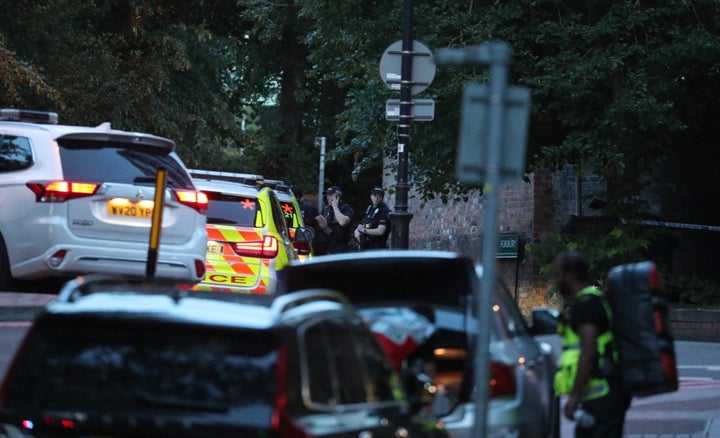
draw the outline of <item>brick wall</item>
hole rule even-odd
[[[517,296],[520,307],[526,315],[533,306],[559,306],[557,299],[546,299],[549,286],[548,279],[538,274],[538,267],[521,251],[524,244],[535,241],[548,232],[561,229],[576,212],[578,195],[575,175],[572,167],[567,166],[557,171],[541,170],[528,175],[528,181],[521,181],[511,184],[502,184],[499,191],[498,232],[503,233],[518,233],[521,238],[519,259],[497,259],[498,274],[506,284],[511,294]],[[476,260],[480,259],[482,231],[484,196],[478,191],[471,192],[459,199],[451,199],[445,204],[438,198],[423,202],[420,194],[411,190],[409,198],[409,212],[415,216],[410,224],[410,249],[441,250],[450,251],[468,255]],[[599,213],[590,209],[588,204],[593,197],[603,199],[607,184],[598,177],[589,176],[582,179],[583,214]],[[394,188],[394,174],[387,172],[382,183],[387,188]],[[386,201],[392,209],[395,202],[394,194],[388,194]]]
[[[539,175],[533,174],[529,175],[529,182],[519,181],[513,184],[503,184],[499,190],[498,232],[520,234],[520,259],[497,259],[497,273],[507,286],[511,295],[516,296],[523,312],[527,314],[533,306],[558,305],[553,301],[545,300],[547,285],[538,275],[536,267],[523,254],[522,247],[536,238],[535,224],[538,219],[549,229],[553,217],[552,186],[552,175],[548,173]],[[471,192],[459,199],[451,199],[445,204],[438,198],[423,202],[420,194],[411,190],[409,201],[409,210],[414,216],[410,224],[410,232],[409,245],[411,249],[438,250],[457,252],[479,260],[481,251],[484,196],[478,191]],[[391,175],[385,175],[384,187],[394,187],[394,182]],[[388,194],[386,201],[392,209],[396,199],[393,194]],[[535,183],[539,177],[540,183]]]

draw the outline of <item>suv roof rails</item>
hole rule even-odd
[[[207,179],[210,180],[214,179],[240,183],[256,186],[264,186],[264,177],[258,174],[238,173],[232,172],[216,171],[197,169],[188,169],[188,171],[193,178]]]
[[[310,289],[291,293],[286,295],[279,295],[272,301],[271,310],[277,314],[281,314],[285,312],[301,305],[317,301],[330,301],[344,305],[351,305],[349,299],[340,293],[330,289]]]
[[[41,124],[58,124],[58,114],[54,112],[30,110],[12,109],[0,109],[0,121],[8,121],[23,122]]]
[[[55,301],[68,303],[72,303],[83,297],[98,292],[123,291],[127,291],[130,284],[136,287],[133,291],[137,293],[141,290],[148,293],[157,293],[168,294],[170,285],[175,301],[182,297],[180,295],[183,291],[175,288],[176,282],[163,282],[156,280],[151,283],[144,282],[142,279],[132,279],[121,275],[109,274],[92,274],[79,276],[68,282],[61,288]]]

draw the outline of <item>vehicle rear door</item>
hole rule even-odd
[[[96,184],[97,188],[92,195],[74,198],[67,200],[67,218],[69,228],[76,236],[108,241],[137,242],[148,243],[155,191],[155,181],[158,169],[162,167],[167,170],[167,186],[160,244],[179,244],[189,241],[193,236],[193,230],[203,225],[204,217],[198,210],[197,203],[182,201],[183,194],[193,195],[195,188],[188,174],[171,148],[172,143],[157,145],[139,145],[124,136],[116,136],[105,139],[87,138],[75,135],[58,138],[64,180],[75,183],[87,183]]]
[[[204,190],[208,198],[207,228],[208,238],[208,249],[206,257],[207,272],[203,281],[204,284],[214,284],[225,287],[234,287],[251,288],[256,286],[260,280],[263,258],[267,258],[264,237],[266,214],[258,197],[248,194],[226,193],[216,191]]]

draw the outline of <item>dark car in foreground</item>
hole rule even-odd
[[[379,346],[361,318],[341,294],[325,290],[304,291],[278,297],[179,291],[167,286],[127,283],[114,280],[81,278],[66,285],[57,298],[35,322],[19,350],[0,389],[0,422],[7,437],[45,436],[119,437],[156,436],[179,437],[362,437],[445,436],[435,424],[410,421],[405,394]]]
[[[452,437],[470,437],[475,423],[475,408],[473,392],[473,351],[477,320],[472,314],[473,292],[479,287],[482,269],[469,258],[454,253],[425,251],[370,251],[359,253],[317,257],[302,264],[292,264],[286,268],[279,289],[281,294],[307,288],[330,288],[341,292],[351,300],[370,326],[380,325],[380,336],[396,339],[395,346],[404,351],[403,365],[406,380],[418,382],[408,385],[412,403],[427,404],[426,409],[442,422]],[[551,351],[534,339],[517,306],[502,283],[498,282],[492,296],[490,391],[487,437],[505,437],[542,438],[559,436],[559,403],[553,392],[554,358]],[[401,318],[408,322],[404,326],[416,332],[413,339],[404,338],[397,321]],[[393,318],[383,321],[382,316],[395,314]],[[429,322],[429,328],[422,328],[422,320]],[[414,386],[421,390],[413,393]]]

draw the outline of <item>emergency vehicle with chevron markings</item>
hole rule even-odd
[[[262,294],[274,294],[277,282],[277,273],[298,257],[277,195],[274,190],[263,183],[263,177],[259,175],[191,169],[190,173],[197,188],[208,196],[207,229],[208,239],[206,259],[206,274],[202,281],[194,286],[192,290],[208,290]]]

